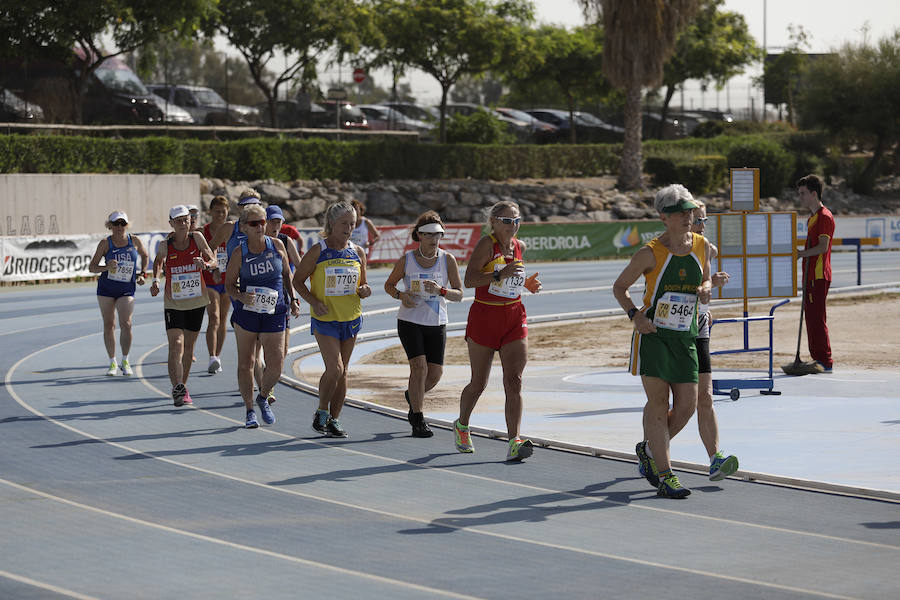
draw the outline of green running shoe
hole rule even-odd
[[[463,427],[457,419],[454,423],[455,445],[458,452],[465,453],[474,453],[474,446],[470,434],[469,427],[467,426]]]
[[[735,473],[739,467],[739,463],[737,457],[733,455],[725,457],[721,451],[715,454],[711,463],[709,471],[709,479],[712,481],[719,481]]]
[[[522,461],[529,457],[533,454],[533,443],[529,439],[523,440],[516,438],[511,441],[510,439],[506,461]]]
[[[691,494],[692,491],[682,486],[676,475],[673,474],[660,481],[657,490],[657,495],[661,497],[677,499],[681,499],[686,497]]]

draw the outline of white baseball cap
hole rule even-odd
[[[115,211],[110,214],[108,218],[108,222],[113,223],[119,220],[123,220],[127,223],[130,222],[127,215],[124,211]]]
[[[173,219],[184,216],[189,216],[189,210],[187,206],[183,205],[176,205],[171,208],[169,212],[169,216],[170,220]]]
[[[189,204],[191,205],[186,205],[189,212],[199,212],[199,209],[197,205]]]

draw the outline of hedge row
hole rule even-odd
[[[221,142],[163,137],[130,139],[118,139],[45,135],[0,135],[0,173],[196,173],[201,176],[243,180],[272,179],[282,181],[297,179],[334,179],[344,181],[372,181],[384,179],[438,179],[469,178],[491,180],[532,177],[565,177],[592,176],[617,173],[621,152],[621,144],[557,145],[522,145],[426,144],[397,141],[339,142],[319,139],[289,140],[262,138]],[[691,163],[699,156],[727,156],[734,147],[759,139],[795,151],[809,152],[817,144],[808,140],[809,134],[724,137],[708,139],[689,139],[672,142],[645,142],[644,157],[673,159],[679,164]]]

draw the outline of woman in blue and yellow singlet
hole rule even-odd
[[[489,223],[492,233],[480,239],[473,252],[464,276],[464,287],[475,288],[475,300],[469,311],[466,334],[472,378],[461,393],[459,418],[454,423],[455,442],[458,452],[473,453],[474,448],[469,429],[469,420],[476,404],[488,382],[494,354],[499,351],[502,365],[505,396],[505,413],[509,442],[507,460],[520,461],[532,455],[533,442],[519,438],[523,404],[521,392],[523,371],[527,360],[527,331],[526,314],[521,298],[523,288],[537,294],[541,286],[535,275],[526,279],[523,258],[526,244],[515,238],[521,219],[518,205],[511,201],[501,201],[494,204],[489,212]]]
[[[612,293],[634,324],[630,366],[632,374],[641,376],[647,399],[643,415],[644,439],[636,445],[640,473],[656,488],[659,497],[682,498],[690,494],[670,469],[669,440],[682,429],[691,417],[697,404],[698,383],[698,357],[695,344],[698,302],[708,303],[710,296],[709,242],[701,235],[692,232],[693,212],[697,207],[690,192],[682,185],[676,184],[660,189],[655,198],[655,206],[667,230],[637,252],[615,282]],[[627,290],[642,274],[645,278],[645,289],[641,308],[636,307]],[[673,398],[671,411],[669,407],[669,391]]]
[[[366,256],[363,249],[349,241],[357,220],[357,212],[350,203],[342,201],[333,204],[326,210],[324,238],[304,255],[293,277],[293,285],[298,293],[311,306],[311,332],[316,338],[325,366],[325,371],[319,381],[319,403],[312,425],[314,430],[330,437],[348,437],[339,420],[347,389],[347,368],[361,324],[361,300],[372,294],[366,279]],[[310,286],[305,283],[309,278]]]

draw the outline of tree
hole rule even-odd
[[[80,123],[82,119],[82,104],[91,76],[107,58],[131,51],[155,40],[160,36],[171,33],[182,37],[194,35],[202,20],[215,9],[216,0],[157,0],[153,2],[142,0],[72,0],[64,2],[45,0],[21,0],[7,7],[2,28],[13,37],[7,41],[7,52],[18,49],[41,54],[38,56],[18,56],[23,59],[42,57],[60,60],[66,63],[72,63],[73,48],[80,57],[73,78],[76,97],[75,120]],[[103,34],[109,34],[116,48],[107,52],[100,39]],[[19,24],[22,28],[11,31],[11,24]]]
[[[656,87],[662,82],[663,65],[672,52],[678,35],[695,13],[698,0],[578,0],[588,18],[602,13],[605,38],[603,57],[603,70],[610,82],[625,92],[624,126],[625,131],[618,185],[624,189],[638,189],[642,187],[641,110],[642,86]]]
[[[277,114],[275,104],[280,86],[299,76],[312,80],[317,61],[329,50],[336,49],[339,59],[345,52],[357,49],[371,22],[371,9],[367,4],[346,0],[220,0],[220,17],[210,25],[222,33],[245,60],[255,83],[270,104],[271,126],[277,127]],[[270,68],[277,52],[285,56],[285,67],[281,70],[274,69],[271,75],[265,69]]]
[[[434,77],[442,88],[439,136],[441,142],[446,141],[446,107],[449,90],[463,75],[476,75],[492,70],[502,70],[508,65],[516,63],[524,55],[525,45],[524,27],[533,20],[532,5],[526,0],[418,0],[412,3],[401,0],[384,0],[379,7],[379,27],[386,47],[394,48],[396,61],[401,64],[414,66]]]
[[[836,53],[810,62],[801,83],[798,106],[804,122],[824,128],[833,133],[847,135],[861,141],[872,140],[874,147],[873,156],[852,183],[857,192],[871,193],[883,154],[900,138],[900,65],[900,29],[872,44],[866,34],[859,44],[847,43]]]
[[[534,51],[527,64],[526,68],[510,75],[513,79],[513,84],[518,90],[553,89],[561,92],[569,112],[570,124],[575,122],[576,101],[585,101],[590,98],[606,97],[611,91],[611,86],[602,73],[603,29],[595,26],[577,28],[571,31],[559,26],[545,25],[534,31]],[[576,129],[573,125],[570,129],[570,143],[576,143]]]
[[[779,117],[781,104],[787,103],[789,122],[795,126],[795,91],[805,69],[808,61],[807,51],[809,47],[809,36],[801,25],[788,25],[790,44],[784,51],[773,59],[765,61],[762,82],[758,82],[764,85],[766,102],[774,103],[779,105]]]
[[[664,65],[663,84],[666,89],[662,107],[659,137],[667,116],[669,105],[678,86],[690,79],[698,79],[705,83],[713,80],[719,90],[731,78],[743,72],[746,66],[762,58],[762,51],[751,34],[742,14],[719,10],[725,0],[700,0],[699,8],[695,17],[679,35],[672,55]]]

